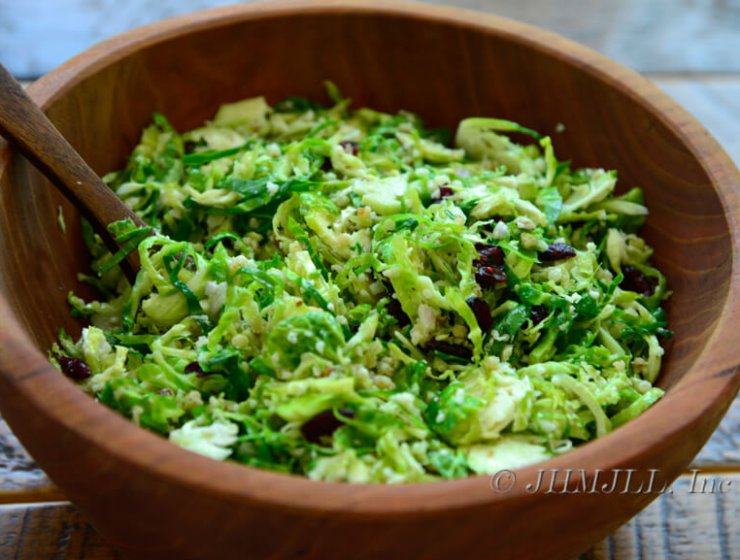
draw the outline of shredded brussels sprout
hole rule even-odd
[[[661,302],[668,297],[664,276],[650,264],[651,250],[637,234],[647,213],[640,188],[615,196],[616,171],[574,168],[556,158],[550,138],[502,119],[471,118],[461,121],[452,148],[447,130],[425,128],[419,116],[403,111],[393,116],[367,108],[355,109],[330,85],[331,108],[294,96],[271,106],[261,97],[224,105],[205,126],[181,133],[157,113],[123,170],[106,175],[105,181],[151,228],[120,222],[110,227],[124,250],[112,256],[85,222],[83,235],[93,257],[92,274],[80,276],[99,291],[100,299],[89,302],[69,293],[73,314],[90,322],[76,342],[63,331],[50,356],[61,369],[104,404],[183,447],[206,456],[331,481],[391,483],[463,477],[536,463],[605,434],[647,410],[664,392],[655,386],[663,352],[659,341],[669,335]],[[129,250],[138,250],[142,267],[131,287],[117,265]],[[510,133],[530,136],[524,143],[515,142]]]

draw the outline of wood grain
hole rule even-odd
[[[31,505],[10,505],[0,506],[0,560],[20,559],[25,560],[105,560],[121,558],[97,533],[72,505],[65,503],[42,503]]]
[[[0,504],[9,504],[13,503],[64,500],[64,495],[48,478],[33,460],[10,430],[5,421],[0,416]],[[740,397],[736,397],[735,401],[720,425],[692,463],[691,468],[714,468],[720,470],[740,470]],[[740,496],[734,498],[740,500]]]
[[[672,485],[671,489],[625,525],[580,557],[579,560],[620,560],[644,558],[654,560],[732,559],[740,557],[740,534],[737,530],[740,519],[740,473],[682,476]],[[68,560],[105,560],[118,557],[72,505],[64,503],[14,506],[0,506],[0,560],[7,558],[28,559],[64,558]],[[721,480],[725,493],[709,491],[713,484],[717,485]]]
[[[35,104],[26,94],[21,86],[1,64],[0,66],[0,134],[26,156],[96,228],[97,232],[114,254],[119,246],[107,228],[108,224],[120,220],[128,219],[139,226],[146,224],[105,185],[99,176],[86,163]],[[133,252],[129,256],[124,269],[131,282],[134,282],[139,266],[137,253]]]
[[[260,92],[272,100],[290,93],[320,97],[322,78],[333,77],[356,102],[392,111],[406,106],[426,116],[431,124],[452,124],[467,114],[502,114],[548,133],[564,121],[568,130],[556,139],[557,149],[580,165],[589,164],[617,168],[624,186],[643,185],[652,211],[645,233],[675,290],[668,317],[676,334],[661,381],[667,396],[647,413],[608,436],[550,462],[549,467],[636,468],[643,479],[648,468],[660,468],[658,483],[676,478],[713,431],[737,390],[739,357],[733,331],[740,314],[737,170],[704,131],[668,98],[639,77],[589,51],[540,31],[476,14],[382,2],[336,2],[323,4],[274,3],[234,8],[142,29],[94,50],[34,84],[31,93],[97,173],[118,167],[153,110],[165,110],[177,127],[194,126],[220,103]],[[493,495],[485,476],[427,485],[379,486],[331,485],[215,462],[177,448],[136,427],[91,400],[49,366],[44,355],[60,324],[74,331],[64,297],[84,263],[76,231],[58,236],[54,222],[59,201],[27,162],[0,149],[0,405],[10,425],[69,498],[90,515],[103,535],[134,558],[291,557],[353,558],[400,557],[447,558],[464,554],[556,559],[570,556],[599,540],[647,505],[650,497],[631,495],[529,495],[524,488],[537,477],[536,467],[520,470],[518,487],[505,495]],[[490,528],[507,526],[505,534]]]
[[[672,487],[672,492],[662,496],[628,523],[596,546],[584,557],[596,560],[648,559],[677,560],[717,559],[728,560],[740,557],[740,533],[737,528],[740,523],[740,474],[723,474],[705,476],[682,476]],[[726,488],[726,493],[709,493],[708,488],[721,481]],[[700,492],[706,483],[707,493]]]
[[[740,165],[740,86],[740,77],[731,75],[718,76],[686,75],[648,75],[656,84],[680,103],[714,135],[738,167]],[[738,395],[720,425],[692,463],[694,467],[717,467],[730,466],[736,468],[740,467],[740,395]]]

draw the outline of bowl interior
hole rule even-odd
[[[290,94],[324,99],[322,80],[331,79],[358,106],[365,105],[387,111],[409,109],[421,115],[429,125],[454,127],[465,116],[493,116],[512,119],[553,137],[557,155],[578,165],[617,169],[621,191],[638,184],[644,189],[650,214],[643,234],[655,250],[655,263],[665,272],[674,294],[668,305],[669,325],[676,339],[666,359],[660,384],[670,388],[685,374],[704,347],[720,314],[730,281],[731,243],[722,207],[707,172],[681,138],[679,130],[620,84],[620,75],[598,75],[594,69],[541,46],[533,49],[524,38],[447,21],[338,10],[338,14],[305,13],[289,18],[257,18],[246,21],[225,21],[220,26],[152,39],[71,80],[55,93],[40,92],[51,119],[99,174],[120,168],[154,111],[165,113],[179,130],[193,127],[211,116],[219,104],[263,93],[272,103]],[[89,260],[81,241],[77,214],[25,160],[1,150],[0,165],[0,290],[39,349],[46,352],[62,326],[75,335],[82,326],[70,316],[66,298],[69,290],[93,295],[77,282],[76,273],[87,270]],[[62,235],[57,224],[57,207],[62,206],[68,231]],[[566,126],[563,133],[555,133],[559,122]]]

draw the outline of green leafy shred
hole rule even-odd
[[[163,115],[156,114],[122,170],[106,175],[105,182],[151,227],[138,229],[129,221],[110,225],[122,249],[111,255],[86,222],[81,231],[93,258],[91,275],[80,275],[101,294],[96,302],[69,295],[74,314],[90,321],[76,342],[63,332],[50,355],[59,364],[62,357],[84,361],[92,374],[79,384],[105,404],[178,445],[211,458],[304,475],[317,480],[360,482],[412,482],[488,473],[541,461],[605,434],[642,413],[663,395],[656,382],[668,331],[661,302],[669,296],[664,276],[650,264],[651,250],[637,232],[648,214],[640,188],[615,196],[616,171],[574,168],[556,158],[550,138],[503,119],[472,118],[461,121],[452,147],[448,130],[428,128],[412,113],[387,114],[367,108],[351,109],[335,85],[328,83],[331,107],[293,96],[271,106],[261,97],[226,104],[202,127],[179,134]],[[142,266],[132,287],[122,275],[118,264],[132,250],[138,251]],[[509,133],[525,135],[519,144]]]

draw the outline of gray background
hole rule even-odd
[[[440,3],[483,10],[532,23],[557,32],[588,45],[641,72],[705,72],[717,73],[740,72],[740,0],[450,0],[442,1],[432,0],[428,3]],[[190,11],[233,3],[222,0],[0,0],[0,59],[16,76],[26,79],[36,78],[98,41],[133,27]]]

